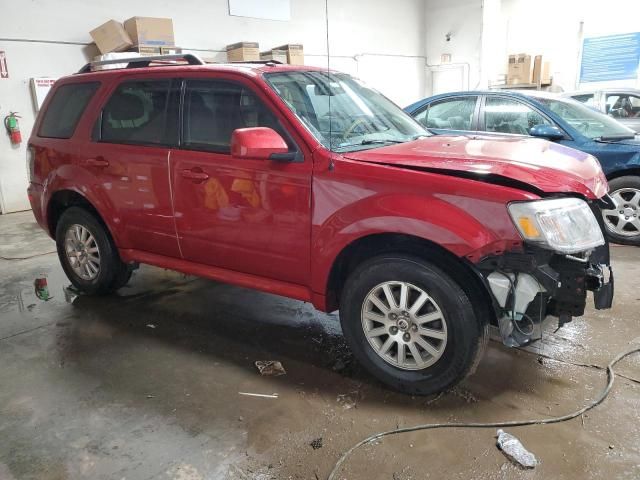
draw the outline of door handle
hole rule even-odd
[[[83,165],[88,166],[100,167],[104,168],[109,166],[109,162],[106,160],[100,157],[96,158],[92,158],[86,159],[82,162]]]
[[[198,169],[199,170],[193,169],[189,170],[185,169],[181,173],[184,178],[189,179],[195,181],[204,181],[208,179],[209,179],[209,175],[205,172]]]

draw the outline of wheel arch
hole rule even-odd
[[[640,167],[630,167],[632,168],[617,170],[607,175],[607,180],[610,181],[621,177],[628,176],[635,176],[640,178]]]
[[[389,233],[377,233],[364,236],[357,239],[345,246],[335,259],[331,267],[325,292],[327,311],[332,311],[338,308],[342,290],[349,275],[363,262],[376,256],[393,253],[411,255],[431,263],[448,273],[461,287],[469,297],[473,304],[481,306],[483,313],[484,321],[493,321],[494,313],[491,296],[481,276],[467,260],[460,258],[436,243],[423,238],[407,234]]]
[[[52,194],[47,204],[46,217],[47,227],[51,236],[55,239],[57,225],[64,211],[71,207],[77,207],[82,208],[90,213],[104,226],[105,230],[114,241],[115,239],[113,233],[94,204],[86,197],[75,190],[69,189],[63,189],[57,191]]]

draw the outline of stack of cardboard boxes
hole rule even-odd
[[[288,44],[273,48],[267,51],[260,52],[259,45],[257,42],[240,42],[226,46],[227,59],[231,62],[275,61],[296,65],[304,65],[304,56],[303,45],[299,44]]]
[[[508,62],[507,85],[520,85],[524,84],[529,85],[548,85],[551,83],[550,70],[550,62],[543,60],[542,55],[537,55],[532,59],[531,55],[525,53],[509,55]]]
[[[123,23],[111,20],[91,31],[91,35],[102,55],[95,60],[132,56],[114,52],[133,52],[138,55],[146,56],[153,55],[178,54],[182,53],[182,49],[175,46],[172,18],[132,17]],[[283,45],[261,53],[257,42],[240,42],[226,46],[227,58],[229,62],[276,61],[297,65],[304,65],[304,57],[303,46],[299,44],[291,44]]]
[[[154,55],[180,53],[180,49],[175,44],[172,19],[168,18],[138,17],[132,17],[123,24],[114,20],[109,21],[90,32],[98,48],[103,55],[115,52],[121,52],[125,51],[136,52],[142,55]]]

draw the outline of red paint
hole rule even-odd
[[[108,71],[71,76],[57,81],[52,90],[74,82],[101,81],[101,87],[88,105],[71,140],[41,138],[32,133],[30,144],[35,150],[34,180],[29,187],[29,197],[38,224],[49,230],[49,204],[54,193],[70,189],[90,202],[105,222],[123,258],[308,301],[321,309],[333,307],[327,303],[327,282],[335,259],[348,245],[368,235],[398,233],[422,238],[438,244],[456,256],[476,262],[487,255],[521,248],[522,242],[506,210],[508,202],[539,198],[517,186],[525,183],[543,192],[574,192],[590,199],[602,196],[608,187],[602,173],[593,158],[540,140],[448,137],[433,137],[409,143],[343,155],[329,153],[309,132],[264,81],[262,71],[315,70],[310,67],[286,66],[216,66],[210,65]],[[299,161],[273,161],[268,157],[288,151],[285,141],[274,131],[266,128],[241,129],[233,133],[232,155],[176,148],[110,144],[92,141],[92,131],[103,105],[120,82],[137,78],[178,78],[221,79],[237,82],[250,89],[274,114],[300,150]],[[502,186],[450,175],[448,171],[498,176],[517,181],[511,186]],[[37,132],[43,115],[38,116],[33,132]],[[46,112],[51,93],[40,111]]]
[[[283,138],[276,132],[272,129],[264,127],[256,127],[252,128],[237,129],[232,133],[231,142],[231,155],[237,158],[268,159],[273,155],[287,153],[288,149],[287,145]]]

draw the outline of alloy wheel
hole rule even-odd
[[[640,235],[640,190],[633,188],[622,188],[611,193],[610,195],[616,204],[616,209],[611,209],[603,210],[603,215],[607,229],[617,235],[628,237]]]
[[[447,343],[447,324],[440,307],[428,293],[412,284],[398,281],[387,281],[376,286],[366,295],[361,312],[361,320],[364,333],[372,349],[387,363],[404,370],[419,370],[427,368],[437,362],[443,354]]]
[[[100,271],[100,251],[94,236],[85,226],[74,224],[66,230],[64,247],[66,256],[70,266],[78,277],[88,281],[94,280],[98,275]]]

